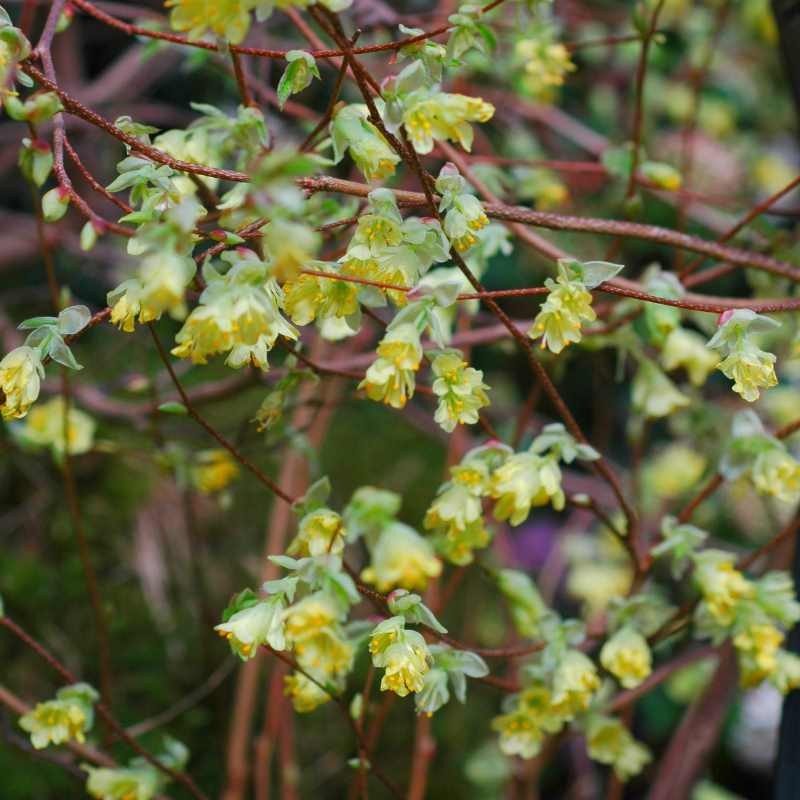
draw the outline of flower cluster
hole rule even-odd
[[[54,700],[39,703],[19,719],[19,726],[30,735],[32,747],[42,749],[52,744],[57,745],[70,741],[81,743],[85,742],[86,734],[92,727],[94,720],[94,704],[99,698],[98,693],[86,683],[79,683],[59,689]]]
[[[775,355],[759,348],[751,339],[751,332],[766,330],[779,324],[770,318],[759,315],[748,309],[740,309],[722,315],[720,327],[708,343],[708,347],[719,350],[725,354],[725,358],[719,363],[718,368],[725,376],[734,381],[732,389],[748,402],[753,402],[759,398],[761,388],[768,388],[778,385],[774,367],[776,359]]]
[[[126,767],[93,767],[82,765],[87,774],[86,790],[91,797],[97,800],[152,800],[161,794],[169,781],[168,776],[143,757],[133,758]],[[157,756],[159,763],[171,771],[182,771],[186,764],[189,756],[188,750],[181,742],[166,736],[162,751]]]
[[[514,56],[516,61],[521,64],[523,70],[522,85],[525,91],[537,99],[547,102],[552,101],[556,92],[564,83],[567,75],[576,69],[568,50],[564,45],[556,40],[556,32],[551,26],[538,28],[530,35],[517,41],[514,48]]]
[[[560,459],[569,464],[575,459],[592,460],[599,458],[599,454],[587,445],[576,442],[560,423],[554,423],[546,427],[541,435],[535,438],[527,451],[513,454],[494,470],[491,477],[489,495],[496,500],[494,514],[499,521],[508,519],[511,525],[519,525],[528,517],[531,508],[551,504],[555,510],[561,510],[566,502],[561,483]]]
[[[401,697],[422,691],[425,677],[431,667],[432,657],[424,638],[419,632],[405,629],[405,617],[395,616],[384,621],[375,627],[370,635],[369,646],[373,666],[385,669],[380,685],[381,691],[391,691]]]
[[[558,263],[558,275],[555,281],[549,278],[544,282],[549,292],[527,334],[533,339],[541,338],[541,347],[557,354],[570,344],[581,341],[581,329],[583,321],[592,321],[597,318],[592,305],[592,295],[588,290],[611,278],[621,270],[622,266],[603,262],[587,262],[583,263],[568,259],[560,259]]]
[[[337,692],[342,690],[344,679],[351,669],[354,652],[354,648],[340,624],[347,611],[325,591],[315,591],[286,609],[285,626],[287,641],[295,655],[299,669],[285,678],[286,694],[291,698],[295,709],[299,712],[309,712],[330,699],[330,692],[320,686],[331,687]]]
[[[297,339],[298,333],[282,315],[283,294],[275,279],[271,277],[269,265],[250,250],[239,248],[222,254],[221,258],[229,267],[226,273],[219,272],[209,263],[204,264],[203,273],[207,286],[200,297],[199,304],[189,315],[176,337],[176,347],[171,351],[178,357],[189,358],[195,363],[206,363],[209,357],[218,353],[227,352],[226,365],[239,368],[250,363],[264,370],[268,369],[268,353],[280,335],[290,340]]]
[[[694,555],[694,580],[703,598],[695,613],[695,623],[698,636],[709,637],[716,642],[730,637],[737,652],[740,670],[740,679],[743,686],[755,686],[766,680],[783,693],[800,685],[800,658],[780,647],[786,637],[784,631],[800,620],[800,605],[795,598],[794,585],[788,573],[777,571],[769,572],[757,580],[751,580],[735,567],[733,555],[720,550],[708,549]]]
[[[401,160],[400,156],[396,153],[373,123],[369,121],[367,108],[362,105],[354,104],[341,107],[331,121],[330,131],[335,163],[343,159],[345,152],[349,153],[357,167],[368,181],[377,181],[382,180],[394,174],[396,166]]]
[[[507,447],[499,445],[479,447],[468,452],[460,463],[450,468],[451,479],[440,486],[425,515],[424,526],[433,533],[436,550],[451,563],[462,565],[471,563],[474,558],[474,550],[486,547],[490,540],[490,533],[485,524],[482,507],[482,497],[489,497],[491,470],[508,457],[510,451]]]
[[[475,424],[478,420],[480,408],[490,405],[487,393],[488,387],[483,381],[483,372],[470,367],[464,359],[462,353],[457,350],[447,350],[437,354],[430,365],[435,378],[432,387],[434,393],[439,399],[434,419],[446,432],[452,432],[458,424]]]
[[[368,211],[360,216],[355,232],[340,262],[344,273],[364,279],[410,289],[433,265],[447,260],[449,255],[449,243],[438,221],[413,217],[402,219],[394,193],[386,189],[377,189],[368,194]],[[383,302],[376,288],[364,287],[360,293],[361,300],[373,306]],[[399,306],[406,302],[405,291],[389,290],[385,294]]]
[[[38,350],[28,346],[21,346],[11,351],[0,360],[0,411],[4,420],[23,418],[39,395],[41,381],[44,377],[44,369],[41,356]]]
[[[415,387],[415,374],[423,357],[419,328],[411,323],[391,325],[377,348],[377,358],[370,366],[358,388],[364,388],[370,399],[382,402],[399,409],[404,407],[408,399],[413,396]]]
[[[423,87],[410,93],[404,98],[402,120],[411,142],[417,153],[424,154],[431,152],[436,141],[448,141],[458,142],[468,152],[471,148],[474,134],[470,122],[485,123],[491,119],[495,110],[493,105],[479,98],[444,92],[435,86],[430,88]]]
[[[442,562],[436,557],[432,543],[409,526],[397,520],[396,516],[400,509],[401,497],[395,493],[362,486],[354,495],[343,513],[351,539],[363,538],[370,555],[368,566],[361,572],[361,579],[383,592],[395,590],[424,590],[430,580],[439,576],[442,570]]]
[[[65,451],[71,455],[79,455],[91,450],[94,440],[95,422],[89,415],[71,405],[66,410],[63,398],[57,397],[34,408],[27,416],[24,424],[19,431],[19,435],[23,442],[40,447],[49,447],[56,458],[60,459]]]
[[[450,241],[457,250],[466,251],[479,241],[475,233],[488,225],[489,221],[479,200],[467,191],[466,182],[454,164],[447,163],[442,168],[436,181],[436,190],[441,196],[439,211],[444,214],[444,231]]]

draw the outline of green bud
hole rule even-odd
[[[48,191],[42,198],[42,211],[45,222],[55,222],[61,219],[65,214],[69,206],[70,198],[69,192],[64,187],[57,187]]]

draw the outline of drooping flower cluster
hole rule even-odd
[[[563,85],[568,74],[576,69],[568,50],[563,44],[557,41],[555,29],[550,26],[539,26],[538,28],[516,42],[514,49],[515,60],[522,65],[523,75],[521,83],[524,90],[537,99],[547,102],[552,101],[559,88]]]
[[[489,496],[492,469],[503,462],[510,454],[510,449],[502,445],[478,447],[468,452],[459,463],[450,469],[451,479],[440,486],[435,497],[425,515],[424,526],[433,533],[436,550],[451,563],[461,565],[472,563],[474,550],[486,547],[490,540],[490,534],[483,517],[482,498]]]
[[[71,405],[66,413],[63,398],[57,397],[35,407],[27,416],[24,424],[19,431],[19,435],[23,442],[39,447],[49,447],[57,459],[62,457],[65,451],[72,455],[79,455],[87,452],[92,448],[94,440],[95,422],[89,415]]]
[[[785,571],[772,571],[755,580],[749,579],[736,567],[733,555],[722,550],[708,549],[693,553],[694,580],[702,599],[695,612],[694,619],[697,637],[710,638],[717,643],[729,638],[736,649],[742,686],[753,687],[766,680],[783,693],[800,686],[800,658],[781,647],[787,630],[800,619],[800,604],[796,601],[793,581]]]
[[[20,329],[31,330],[23,345],[7,353],[0,361],[0,415],[5,421],[24,418],[33,404],[37,400],[45,373],[44,362],[48,358],[68,368],[78,370],[82,369],[66,342],[65,337],[74,336],[90,322],[91,314],[86,306],[72,306],[62,310],[57,317],[37,317],[23,321],[19,326]]]
[[[220,258],[230,267],[222,274],[209,263],[204,264],[203,273],[207,286],[200,297],[199,304],[189,315],[176,337],[176,346],[172,352],[178,357],[189,358],[195,363],[206,363],[211,355],[227,352],[226,364],[238,368],[250,363],[266,371],[268,367],[268,353],[280,336],[290,340],[297,339],[298,333],[282,315],[283,292],[270,273],[270,266],[250,250],[240,248],[225,252]]]
[[[94,767],[82,765],[88,776],[86,786],[87,793],[97,800],[151,800],[161,794],[169,781],[169,776],[142,757],[133,758],[126,767]],[[165,737],[161,752],[157,753],[158,762],[168,769],[175,771],[183,770],[189,758],[189,751],[182,743],[170,737]]]
[[[285,679],[286,694],[291,698],[295,709],[299,712],[309,712],[330,699],[330,693],[319,686],[333,686],[338,693],[344,688],[344,679],[351,669],[354,652],[354,647],[341,625],[347,611],[346,605],[336,601],[330,591],[319,590],[308,595],[287,609],[285,625],[287,640],[295,655],[299,669]]]
[[[354,494],[343,513],[352,540],[362,538],[370,554],[369,565],[361,572],[361,579],[383,592],[401,589],[424,591],[430,580],[439,576],[442,570],[442,562],[436,557],[432,543],[408,525],[397,520],[396,516],[400,509],[401,495],[371,487],[361,487]]]
[[[424,154],[431,152],[436,141],[450,141],[459,143],[465,150],[470,151],[474,134],[470,123],[475,122],[484,123],[492,118],[495,110],[493,105],[477,97],[444,92],[439,88],[438,84],[418,87],[402,97],[402,122],[408,134],[409,139],[417,153]],[[405,69],[410,71],[416,65],[411,65]],[[398,83],[403,78],[398,75]]]
[[[583,263],[567,259],[560,259],[558,263],[558,275],[555,281],[549,278],[544,282],[549,291],[547,298],[541,307],[528,333],[532,339],[541,338],[541,347],[557,354],[570,344],[581,341],[581,326],[584,321],[592,321],[596,319],[596,315],[591,305],[593,297],[588,290],[611,278],[621,270],[622,266],[603,262],[587,262]]]
[[[87,732],[92,728],[94,720],[94,704],[99,698],[98,693],[87,683],[78,683],[60,689],[56,694],[55,699],[39,703],[19,719],[19,726],[30,735],[32,747],[42,749],[50,745],[58,745],[70,741],[81,743],[85,742]]]
[[[384,670],[380,686],[382,691],[391,691],[401,697],[422,691],[425,677],[431,667],[432,657],[424,638],[419,632],[405,629],[405,617],[395,616],[384,621],[375,627],[370,635],[369,648],[373,665]]]
[[[769,434],[754,411],[747,409],[734,416],[731,433],[720,463],[720,471],[729,481],[747,476],[758,493],[768,497],[773,497],[784,503],[795,503],[800,497],[800,464],[788,450],[785,442]]]
[[[431,388],[439,400],[434,419],[446,432],[452,432],[458,424],[475,424],[478,420],[480,408],[490,405],[487,393],[489,388],[483,381],[483,372],[470,367],[464,359],[462,353],[457,350],[447,350],[437,354],[430,365],[435,378]]]
[[[488,225],[489,221],[478,198],[468,192],[466,182],[454,164],[447,163],[442,168],[436,181],[436,190],[441,196],[439,211],[444,214],[444,231],[450,241],[458,251],[467,251],[478,241],[476,232]]]
[[[170,24],[174,30],[184,32],[192,39],[200,38],[207,32],[227,40],[230,44],[239,44],[247,35],[250,25],[250,13],[255,10],[257,19],[261,21],[269,17],[273,9],[306,8],[310,0],[166,0],[167,7],[171,7]],[[333,11],[340,11],[350,7],[352,0],[320,0],[321,5]]]
[[[436,263],[448,260],[449,243],[437,220],[401,216],[394,193],[386,189],[376,189],[368,195],[368,211],[360,216],[356,230],[340,263],[343,273],[367,280],[410,289]],[[383,301],[377,287],[364,286],[360,293],[361,301],[371,305],[381,305]],[[405,291],[389,290],[385,294],[397,305],[406,303]]]
[[[18,419],[24,417],[39,395],[41,381],[44,377],[44,369],[39,351],[28,346],[21,346],[11,351],[0,360],[0,392],[2,392],[0,409],[3,419]]]
[[[330,131],[335,163],[343,159],[345,152],[349,153],[357,167],[368,181],[380,181],[394,174],[397,165],[401,160],[400,156],[396,153],[373,123],[368,120],[368,111],[365,105],[353,104],[339,108],[330,125]]]
[[[565,497],[561,484],[560,460],[570,464],[574,459],[591,460],[599,458],[599,454],[586,444],[577,443],[561,424],[555,423],[545,427],[543,433],[535,438],[527,451],[513,454],[494,470],[491,477],[489,495],[496,500],[494,514],[498,520],[509,520],[511,525],[519,525],[528,517],[531,508],[550,504],[558,511],[564,507]]]
[[[717,367],[725,376],[734,381],[732,389],[748,402],[753,402],[759,398],[761,388],[768,388],[778,385],[774,367],[776,356],[759,348],[752,340],[751,333],[771,329],[779,324],[770,318],[759,315],[748,309],[739,309],[722,315],[720,327],[708,343],[708,347],[719,350],[726,356]]]

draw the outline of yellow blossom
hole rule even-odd
[[[756,456],[751,471],[752,480],[757,490],[763,494],[775,497],[784,502],[790,503],[796,501],[800,493],[800,464],[785,450],[781,447],[771,447]]]
[[[568,718],[587,709],[590,702],[601,681],[596,668],[592,661],[579,650],[568,650],[556,669],[553,680],[553,692],[552,701],[554,710]]]
[[[308,713],[314,710],[331,699],[331,695],[304,674],[299,672],[294,672],[284,677],[284,692],[291,699],[294,710],[299,713]]]
[[[718,355],[706,346],[705,341],[699,334],[676,326],[668,335],[664,343],[661,355],[661,363],[665,370],[671,371],[680,367],[685,368],[692,384],[696,386],[702,386],[710,373],[714,370],[720,360]]]
[[[400,522],[393,522],[385,527],[371,553],[370,565],[361,573],[362,580],[375,586],[382,593],[398,588],[409,590],[424,590],[431,578],[438,577],[442,569],[441,561],[436,557],[430,542],[422,537],[410,527]]]
[[[777,656],[785,635],[772,624],[752,624],[735,636],[732,641],[738,652],[742,686],[748,687],[756,686],[771,675],[779,665]]]
[[[433,149],[434,141],[449,141],[457,142],[467,151],[471,150],[473,132],[469,122],[487,122],[494,114],[494,106],[480,98],[441,92],[422,98],[417,102],[409,102],[403,115],[403,121],[414,149],[421,154],[429,153]]]
[[[39,351],[24,345],[9,352],[0,362],[0,412],[4,420],[21,418],[26,415],[30,407],[38,398],[41,379],[45,376]]]
[[[759,388],[770,388],[778,384],[774,366],[777,357],[773,354],[754,347],[748,347],[743,349],[731,352],[718,366],[719,370],[730,379],[734,381],[732,389],[748,402],[753,402],[759,398],[760,394]]]
[[[283,602],[282,595],[276,595],[252,604],[232,614],[227,621],[215,626],[215,630],[229,641],[232,650],[243,660],[254,658],[260,646],[266,644],[275,650],[283,650],[286,646],[283,619]]]
[[[93,444],[95,425],[94,421],[90,416],[71,405],[66,422],[67,436],[64,435],[65,419],[63,398],[58,397],[35,407],[28,415],[22,433],[26,440],[38,445],[51,447],[56,455],[63,454],[65,443],[70,456],[88,452]]]
[[[57,694],[55,699],[40,703],[20,718],[19,726],[30,735],[31,743],[35,749],[42,749],[51,744],[58,745],[69,741],[84,742],[86,733],[93,725],[93,704],[99,697],[96,691],[88,684],[80,683],[62,688]]]
[[[652,758],[647,748],[635,741],[626,727],[618,719],[602,716],[592,716],[587,726],[587,747],[590,758],[598,762],[611,765],[616,775],[622,782],[639,773]]]
[[[742,600],[752,598],[755,593],[755,587],[745,576],[734,567],[733,558],[730,554],[717,550],[706,550],[696,558],[695,569],[695,579],[710,614],[720,625],[729,626],[734,622],[738,603]]]
[[[597,315],[591,305],[593,297],[580,281],[572,281],[563,276],[559,276],[556,281],[549,279],[544,283],[550,291],[539,311],[527,335],[533,339],[542,338],[541,347],[557,354],[570,344],[581,341],[581,321],[594,321]]]
[[[531,508],[552,503],[554,509],[561,510],[564,506],[565,498],[561,485],[561,471],[556,460],[549,456],[542,456],[528,452],[513,455],[492,473],[490,495],[497,501],[494,508],[494,515],[499,520],[509,520],[511,525],[519,525],[528,517]]]
[[[650,674],[652,665],[652,658],[649,646],[643,636],[631,627],[624,627],[612,636],[604,645],[600,653],[600,661],[604,668],[617,678],[624,688],[633,688],[638,685]]]
[[[346,532],[341,516],[337,513],[327,508],[320,508],[308,513],[300,520],[298,532],[294,539],[286,551],[288,555],[297,557],[318,556],[330,553],[335,554],[342,553]]]
[[[175,31],[188,32],[189,38],[200,38],[206,31],[210,31],[215,35],[226,39],[233,44],[238,44],[243,40],[248,31],[250,23],[250,11],[256,4],[255,0],[166,0],[165,6],[172,8],[170,15],[170,24]]]
[[[213,449],[198,453],[196,462],[191,469],[192,481],[197,489],[204,494],[210,494],[221,491],[231,483],[239,474],[239,467],[226,449]]]

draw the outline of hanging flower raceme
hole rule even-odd
[[[368,280],[410,289],[434,264],[447,260],[449,256],[449,243],[437,220],[409,217],[404,220],[400,213],[394,193],[387,189],[375,189],[368,196],[368,211],[359,217],[359,221],[346,253],[340,260],[343,273]],[[386,290],[364,285],[359,292],[360,301],[372,306],[385,304],[382,297],[384,293],[397,305],[406,305],[406,292],[399,290]]]
[[[40,447],[49,447],[56,458],[61,459],[65,451],[72,455],[80,455],[91,450],[94,440],[95,422],[89,415],[71,405],[65,415],[64,398],[56,397],[33,408],[27,416],[19,434],[23,442]]]
[[[644,766],[652,760],[652,755],[646,747],[635,740],[630,732],[620,720],[612,717],[596,714],[592,714],[586,722],[585,727],[588,755],[599,763],[611,765],[618,780],[625,781],[640,773]]]
[[[558,263],[558,275],[555,281],[549,278],[544,282],[549,291],[547,298],[541,307],[527,335],[534,339],[542,338],[541,347],[557,354],[570,344],[581,341],[581,327],[583,322],[596,320],[596,315],[591,305],[592,296],[589,290],[614,277],[623,267],[605,262],[580,262],[569,259],[560,259]]]
[[[44,360],[48,358],[70,369],[79,370],[83,367],[77,362],[65,339],[78,333],[86,327],[92,316],[87,306],[77,305],[63,309],[56,317],[44,316],[25,320],[18,327],[23,330],[31,330],[23,345],[12,350],[0,360],[0,415],[6,421],[25,417],[33,403],[37,400],[44,375]],[[0,33],[2,28],[0,17]]]
[[[167,312],[176,319],[182,319],[186,314],[184,295],[196,272],[196,264],[190,256],[167,253],[163,255],[154,254],[146,257],[139,266],[138,277],[126,280],[108,294],[108,303],[111,308],[111,322],[126,332],[133,332],[136,321],[143,324],[159,319],[163,313]]]
[[[306,325],[316,320],[320,326],[322,335],[326,338],[338,338],[338,334],[349,335],[357,332],[360,326],[359,286],[351,281],[335,280],[339,270],[327,262],[311,261],[305,264],[306,268],[325,273],[331,277],[323,277],[319,275],[302,274],[283,285],[284,297],[284,307],[291,320],[298,325]]]
[[[436,190],[441,196],[439,210],[444,216],[444,231],[450,241],[457,250],[466,251],[479,241],[476,233],[490,223],[478,198],[468,192],[466,182],[454,164],[448,162],[442,168],[436,181]]]
[[[162,794],[169,781],[169,776],[142,757],[133,758],[126,767],[93,767],[86,765],[80,765],[88,774],[86,789],[89,795],[97,800],[150,800]],[[157,754],[158,762],[169,770],[180,772],[185,768],[189,755],[188,749],[180,742],[170,737],[165,737],[163,751]]]
[[[78,683],[58,690],[54,700],[39,703],[19,719],[19,726],[30,735],[32,746],[38,750],[46,747],[51,744],[58,745],[70,741],[81,743],[85,742],[86,734],[92,727],[94,720],[94,704],[99,698],[99,694],[87,683]]]
[[[457,565],[465,565],[472,562],[474,550],[486,547],[490,540],[490,533],[485,524],[482,508],[482,498],[489,496],[491,470],[502,463],[511,452],[510,448],[498,443],[473,449],[467,453],[459,464],[450,468],[451,479],[440,486],[424,517],[424,527],[433,533],[435,547],[444,558]]]
[[[756,490],[762,495],[775,498],[785,503],[795,503],[800,497],[800,464],[788,450],[784,441],[778,439],[767,432],[758,416],[748,408],[734,416],[730,437],[727,442],[719,468],[722,475],[728,480],[733,481],[743,477],[749,478]]]
[[[515,60],[521,64],[523,70],[522,87],[536,99],[551,103],[559,88],[563,85],[568,74],[574,72],[576,68],[570,57],[569,50],[561,43],[556,40],[556,33],[552,25],[539,26],[516,42],[514,49]]]
[[[357,167],[368,181],[381,181],[393,175],[397,165],[401,160],[400,156],[396,153],[373,123],[368,120],[368,111],[366,106],[354,104],[341,107],[330,122],[330,131],[335,164],[342,160],[347,150]]]
[[[368,397],[373,400],[383,402],[395,408],[403,408],[409,398],[413,396],[415,387],[415,372],[419,367],[422,357],[422,349],[420,341],[420,333],[416,325],[409,322],[390,326],[377,348],[378,357],[370,366],[358,387],[365,389]]]
[[[191,470],[191,479],[197,490],[204,494],[213,494],[223,490],[239,476],[239,467],[228,451],[220,448],[198,452]]]
[[[44,369],[40,352],[36,349],[28,346],[21,346],[11,351],[0,360],[0,412],[5,420],[23,418],[39,395],[41,381],[44,377]]]
[[[373,665],[384,670],[380,687],[382,691],[391,691],[401,697],[422,691],[425,677],[431,666],[432,657],[423,636],[417,632],[405,629],[405,619],[401,616],[394,616],[375,626],[370,637],[369,648]]]
[[[726,356],[717,367],[720,371],[734,382],[732,389],[748,402],[753,402],[759,398],[761,388],[768,388],[778,385],[774,367],[776,356],[759,348],[752,340],[751,334],[771,329],[778,326],[778,322],[747,309],[739,309],[731,312],[726,312],[721,316],[719,329],[708,342],[708,347],[718,350]]]
[[[493,117],[495,109],[493,105],[479,98],[443,92],[433,88],[419,90],[411,93],[405,101],[402,120],[412,144],[417,153],[424,154],[431,152],[435,141],[450,141],[459,143],[465,150],[470,151],[474,135],[470,122],[485,123]]]
[[[342,690],[344,679],[352,667],[354,648],[341,626],[345,610],[325,591],[317,591],[308,595],[287,609],[285,626],[287,642],[293,651],[300,669],[285,678],[285,692],[291,698],[295,710],[301,713],[308,713],[331,699],[331,692],[324,690],[322,686],[334,687],[338,690]]]
[[[307,512],[300,520],[297,534],[287,549],[288,555],[303,557],[310,556],[314,557],[330,554],[339,554],[343,550],[347,533],[341,516],[329,508],[321,507]]]
[[[558,463],[560,458],[570,464],[574,459],[591,460],[599,459],[599,454],[588,445],[576,442],[560,423],[546,426],[541,435],[533,441],[528,451],[512,455],[492,472],[490,494],[495,500],[494,515],[499,521],[508,519],[511,525],[519,525],[528,517],[531,508],[551,504],[556,511],[564,508],[565,497],[561,484],[561,471]]]
[[[223,254],[221,259],[231,266],[223,275],[207,262],[204,266],[203,273],[207,286],[200,297],[200,303],[189,315],[176,337],[176,346],[172,351],[177,357],[190,358],[195,363],[206,363],[209,357],[218,353],[227,352],[226,365],[239,368],[250,363],[264,370],[268,369],[267,355],[280,335],[293,341],[299,334],[282,315],[283,293],[275,280],[270,275],[269,266],[250,250],[240,248]]]
[[[266,645],[275,650],[281,651],[287,647],[284,630],[284,612],[286,601],[283,593],[277,593],[262,600],[247,588],[234,599],[223,614],[223,622],[215,626],[215,630],[223,637],[228,639],[232,651],[244,661],[255,658],[259,647]]]
[[[442,569],[442,563],[436,556],[430,542],[404,523],[395,521],[385,526],[371,551],[370,564],[361,574],[362,580],[373,585],[382,593],[398,588],[423,591],[431,579],[439,576]]]
[[[716,368],[720,360],[719,356],[706,346],[704,339],[697,333],[677,326],[667,336],[661,352],[661,363],[666,371],[671,371],[681,367],[685,369],[691,383],[695,386],[702,386],[711,372]]]
[[[473,424],[478,421],[480,408],[490,405],[487,394],[488,386],[483,381],[482,371],[469,367],[459,350],[447,350],[437,354],[432,361],[431,368],[435,378],[432,388],[439,401],[434,419],[448,433],[453,431],[458,424]]]
[[[652,656],[646,640],[638,631],[631,627],[627,626],[622,628],[606,641],[600,653],[600,661],[604,668],[617,678],[624,688],[633,688],[641,683],[651,672]]]
[[[689,405],[689,398],[680,392],[673,382],[662,372],[654,362],[643,356],[633,380],[631,400],[634,409],[650,420],[669,416],[674,412]]]

